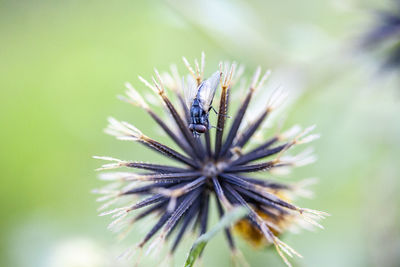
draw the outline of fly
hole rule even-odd
[[[186,101],[190,112],[189,128],[192,132],[194,137],[196,138],[200,136],[200,134],[204,133],[210,128],[209,119],[209,112],[212,108],[212,102],[217,88],[220,82],[221,72],[217,71],[208,79],[202,82],[198,87],[194,85],[187,88],[187,92],[185,92]]]

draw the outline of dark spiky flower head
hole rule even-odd
[[[376,13],[376,17],[374,26],[365,35],[362,42],[362,46],[367,49],[375,51],[378,53],[382,54],[383,62],[383,69],[391,69],[395,70],[400,71],[400,0],[392,0],[392,8],[385,10],[380,11]]]
[[[175,147],[167,146],[144,134],[131,124],[110,118],[106,132],[122,140],[135,141],[177,163],[173,165],[122,160],[106,157],[96,157],[113,162],[102,166],[101,170],[113,169],[122,167],[139,170],[135,172],[108,172],[101,175],[101,179],[116,181],[117,187],[98,189],[96,193],[105,194],[98,200],[108,200],[102,209],[123,201],[129,203],[101,214],[111,214],[115,220],[109,226],[121,229],[130,229],[135,222],[151,214],[158,214],[158,219],[136,247],[140,250],[154,236],[154,244],[158,244],[165,240],[172,239],[169,256],[175,251],[184,234],[190,230],[196,232],[200,235],[207,231],[209,216],[210,202],[214,200],[220,216],[236,206],[245,206],[249,212],[247,216],[225,231],[226,238],[232,252],[237,256],[232,229],[255,246],[273,244],[286,264],[290,265],[285,256],[300,255],[277,237],[292,226],[321,226],[315,221],[323,217],[326,213],[298,207],[292,203],[292,195],[308,193],[302,186],[306,183],[286,184],[254,176],[261,171],[263,176],[280,169],[307,164],[313,162],[313,156],[306,151],[294,156],[284,156],[286,151],[297,145],[309,142],[319,136],[309,133],[313,127],[302,130],[297,126],[286,131],[261,139],[258,146],[251,145],[265,126],[265,120],[283,99],[284,95],[281,90],[275,91],[265,102],[260,114],[250,114],[253,120],[246,123],[245,115],[256,92],[261,90],[269,72],[262,76],[261,69],[257,69],[242,97],[242,101],[234,116],[228,117],[229,96],[243,72],[243,68],[236,69],[235,65],[220,64],[221,79],[217,90],[220,100],[214,101],[217,112],[215,129],[211,128],[199,138],[195,138],[187,126],[190,118],[189,107],[185,103],[182,92],[192,87],[197,88],[204,79],[204,53],[200,64],[196,62],[195,69],[184,59],[189,72],[185,79],[180,77],[175,67],[171,68],[172,74],[159,74],[156,69],[152,84],[139,77],[145,86],[153,90],[160,98],[171,121],[164,120],[152,110],[145,100],[131,85],[127,84],[127,97],[120,97],[125,101],[145,110],[150,116],[175,143]],[[171,100],[176,99],[177,105]]]

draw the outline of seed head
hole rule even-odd
[[[281,89],[274,91],[260,114],[247,114],[254,119],[250,122],[245,123],[245,115],[254,96],[258,91],[263,90],[270,71],[263,73],[259,67],[250,81],[247,91],[234,115],[228,113],[231,93],[243,72],[243,67],[237,68],[236,64],[220,64],[221,77],[218,90],[219,100],[215,107],[217,111],[215,129],[210,127],[200,138],[195,138],[189,129],[190,108],[184,98],[183,92],[198,87],[204,80],[204,53],[200,65],[196,59],[194,69],[184,57],[184,62],[189,72],[185,79],[178,74],[176,67],[172,68],[172,74],[164,73],[160,75],[156,69],[152,84],[142,77],[138,78],[160,97],[162,104],[173,120],[169,122],[156,114],[141,95],[128,83],[127,97],[120,97],[125,101],[145,110],[155,122],[176,144],[172,148],[145,135],[131,124],[110,118],[106,132],[119,139],[138,142],[164,156],[168,160],[175,161],[179,166],[163,164],[121,160],[108,157],[95,157],[109,162],[102,166],[99,170],[122,168],[135,169],[136,171],[123,171],[102,173],[99,178],[112,182],[111,186],[94,191],[103,195],[98,201],[108,201],[101,208],[108,208],[123,199],[129,204],[100,213],[103,215],[111,215],[114,220],[109,227],[118,229],[131,229],[135,222],[152,214],[158,214],[158,219],[136,247],[141,249],[153,238],[153,244],[149,245],[150,250],[167,240],[171,239],[170,256],[174,252],[182,239],[183,235],[191,230],[203,235],[207,230],[209,218],[210,200],[214,199],[220,217],[236,206],[245,206],[250,213],[225,231],[226,238],[233,255],[238,255],[231,229],[255,246],[273,245],[286,264],[291,266],[285,255],[291,256],[299,254],[278,238],[280,234],[297,226],[308,228],[312,226],[322,227],[317,221],[327,215],[326,213],[298,207],[293,202],[295,195],[310,196],[311,192],[305,186],[311,184],[310,180],[293,184],[287,184],[264,178],[280,171],[311,163],[316,159],[308,149],[295,155],[286,154],[295,146],[308,143],[320,136],[310,133],[315,129],[314,125],[303,130],[298,125],[264,139],[256,146],[251,144],[256,135],[263,130],[263,125],[270,113],[277,109],[288,95]],[[254,174],[262,172],[263,178],[256,178]],[[168,94],[173,93],[175,102]],[[164,83],[163,78],[169,81]]]
[[[391,9],[377,11],[375,20],[370,29],[366,32],[364,37],[362,40],[362,47],[373,51],[380,55],[381,55],[382,67],[386,69],[394,70],[398,72],[400,69],[400,1],[396,0],[391,2]]]

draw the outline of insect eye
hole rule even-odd
[[[195,125],[194,128],[195,131],[199,133],[205,133],[207,129],[204,125]]]

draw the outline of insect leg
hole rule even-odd
[[[221,115],[228,118],[230,118],[232,117],[226,114],[219,114],[215,108],[211,106],[211,108],[215,113],[217,115]]]
[[[222,129],[212,125],[211,126],[210,124],[209,129],[214,128],[218,130],[219,131],[223,130]]]

